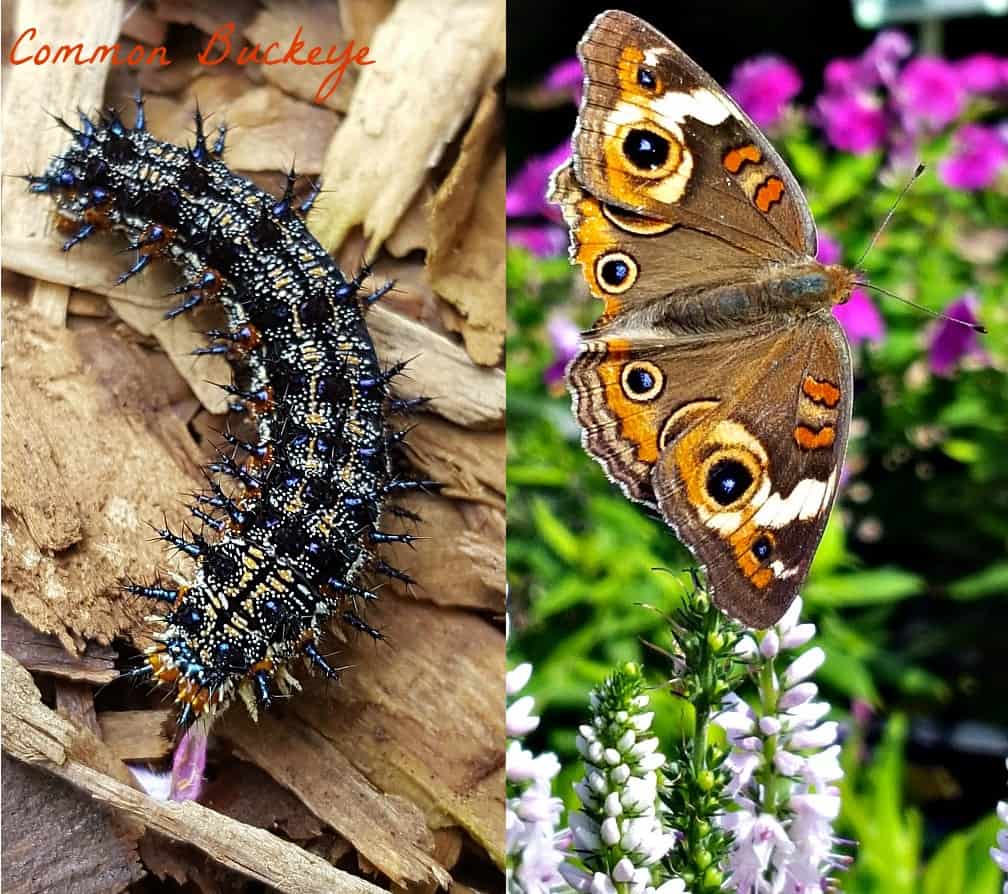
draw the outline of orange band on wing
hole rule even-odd
[[[753,200],[758,210],[764,213],[768,213],[771,207],[776,203],[780,201],[784,194],[785,190],[783,181],[779,177],[771,176],[766,179],[757,189]]]
[[[809,450],[833,446],[835,439],[835,429],[831,426],[825,426],[817,432],[803,425],[799,425],[793,431],[794,437],[797,443],[801,448]]]
[[[806,376],[802,386],[802,392],[813,401],[832,408],[838,404],[841,396],[841,390],[829,382],[817,380],[811,376]]]
[[[730,173],[734,174],[738,173],[747,162],[758,163],[762,160],[762,155],[758,147],[752,144],[748,144],[738,148],[731,148],[723,157],[723,165]]]
[[[629,342],[621,339],[613,339],[607,343],[606,358],[598,365],[598,374],[605,390],[607,408],[619,422],[621,436],[635,445],[636,459],[648,463],[655,463],[658,457],[658,421],[656,411],[647,405],[630,400],[623,391],[622,378],[623,366],[633,358]]]

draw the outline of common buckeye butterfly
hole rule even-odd
[[[655,507],[707,571],[707,583],[715,603],[750,626],[767,628],[781,617],[800,589],[832,508],[850,425],[852,398],[850,347],[830,308],[846,301],[857,280],[852,270],[816,261],[816,231],[809,207],[792,173],[756,125],[699,65],[657,30],[627,12],[609,11],[597,16],[578,47],[586,77],[570,162],[554,172],[549,195],[562,209],[571,234],[571,257],[605,308],[568,369],[568,384],[586,448],[630,499]]]

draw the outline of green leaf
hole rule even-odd
[[[875,570],[864,570],[849,574],[829,575],[807,583],[803,590],[803,596],[810,605],[821,607],[837,607],[868,606],[896,602],[918,594],[924,590],[925,582],[923,578],[897,568],[882,568]]]
[[[966,577],[948,586],[948,593],[953,599],[962,600],[971,600],[983,598],[990,596],[1003,596],[1008,594],[1008,561],[996,562],[977,574]]]

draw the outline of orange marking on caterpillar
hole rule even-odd
[[[817,380],[811,376],[806,376],[802,386],[803,393],[813,401],[831,408],[835,408],[841,398],[841,390],[829,382]]]
[[[731,148],[723,157],[722,163],[726,170],[733,174],[737,174],[747,162],[758,163],[762,160],[762,154],[758,148],[752,144],[748,144],[738,148]]]
[[[835,439],[835,429],[831,426],[825,426],[817,432],[805,426],[799,425],[794,430],[794,437],[799,447],[809,450],[833,446]]]
[[[779,177],[771,176],[760,185],[756,191],[754,198],[754,203],[759,210],[764,213],[768,213],[771,207],[782,199],[785,189],[783,181]]]

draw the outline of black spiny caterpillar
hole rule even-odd
[[[272,692],[298,685],[285,666],[298,655],[333,679],[339,676],[315,647],[323,619],[334,616],[353,629],[381,640],[382,634],[360,617],[359,606],[376,597],[360,581],[364,571],[412,582],[373,553],[377,544],[412,541],[410,534],[380,531],[381,513],[410,517],[408,511],[385,505],[392,495],[431,483],[394,478],[389,453],[400,437],[388,428],[388,415],[409,412],[423,401],[392,400],[387,386],[403,365],[381,370],[363,316],[363,309],[390,289],[390,282],[368,295],[360,294],[367,271],[347,280],[301,220],[319,190],[295,208],[293,169],[278,200],[230,171],[220,160],[227,131],[223,126],[209,148],[197,108],[195,144],[187,149],[156,140],[145,130],[143,100],[138,94],[135,126],[127,128],[113,109],[94,122],[82,114],[80,131],[57,118],[74,140],[41,176],[27,176],[32,191],[51,194],[62,220],[77,226],[64,251],[102,229],[125,232],[138,259],[117,281],[122,283],[160,256],[174,261],[185,274],[181,304],[166,314],[171,318],[213,298],[225,307],[230,328],[211,331],[212,344],[196,353],[224,353],[234,366],[232,410],[249,414],[259,434],[252,443],[225,433],[230,450],[222,449],[190,511],[201,523],[201,532],[158,530],[160,537],[195,560],[192,582],[181,586],[126,584],[125,590],[167,604],[142,668],[132,673],[176,687],[181,727],[223,710],[238,692],[255,715],[256,705],[269,706]]]

